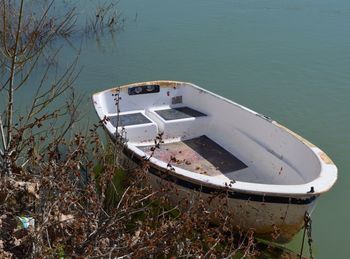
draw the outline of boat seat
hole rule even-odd
[[[140,112],[135,112],[137,113],[130,113],[124,114],[120,113],[119,116],[117,115],[108,116],[109,119],[113,126],[117,127],[124,126],[136,125],[143,124],[152,123],[150,119],[147,118],[144,114]]]
[[[153,141],[156,137],[158,133],[158,127],[156,123],[146,115],[144,110],[140,110],[142,111],[124,112],[119,114],[115,114],[107,116],[110,122],[114,127],[118,127],[118,129],[124,128],[126,133],[126,138],[131,142],[140,142]]]
[[[187,106],[183,106],[179,107],[154,107],[149,110],[147,114],[157,123],[160,131],[164,132],[164,139],[171,138],[190,138],[201,135],[203,129],[207,128],[209,120],[209,116],[203,112],[199,111]]]
[[[184,106],[186,107],[168,108],[170,109],[155,110],[155,112],[165,120],[175,120],[189,118],[194,117],[198,117],[207,116],[207,115],[194,109]]]

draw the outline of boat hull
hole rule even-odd
[[[213,211],[225,205],[231,219],[236,225],[230,226],[236,230],[245,231],[253,231],[255,236],[278,243],[285,243],[290,242],[295,235],[303,228],[305,213],[311,214],[316,203],[317,195],[302,199],[297,197],[287,196],[273,196],[259,195],[247,192],[245,193],[222,189],[194,182],[189,179],[184,179],[175,174],[170,170],[162,168],[146,160],[148,164],[147,171],[152,188],[157,191],[161,190],[167,197],[172,206],[176,206],[186,204],[192,204],[196,202],[200,199],[203,201],[212,201],[208,205],[207,209]],[[124,158],[138,165],[145,162],[144,158],[140,157],[127,148],[124,153]]]
[[[240,230],[254,230],[256,235],[282,243],[288,242],[303,227],[305,214],[311,213],[318,196],[328,191],[334,184],[337,178],[337,168],[329,157],[320,149],[300,136],[270,118],[232,101],[190,83],[174,81],[152,81],[131,84],[114,88],[97,93],[92,97],[96,112],[112,140],[122,136],[126,140],[124,152],[127,157],[140,165],[147,156],[148,170],[153,188],[158,189],[169,186],[175,191],[168,194],[170,200],[175,206],[184,201],[193,201],[197,198],[207,198],[218,197],[218,193],[225,194],[230,215]],[[221,205],[221,199],[209,204],[210,209],[214,209]]]

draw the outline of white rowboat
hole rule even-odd
[[[125,131],[127,140],[125,153],[136,162],[148,156],[158,134],[163,133],[163,142],[149,160],[150,166],[149,172],[152,177],[154,187],[162,182],[168,182],[187,192],[201,191],[206,196],[221,190],[227,190],[230,207],[236,211],[237,222],[244,231],[253,228],[258,235],[267,236],[279,229],[280,235],[276,242],[288,242],[303,227],[305,212],[311,213],[318,196],[331,188],[337,179],[337,169],[329,157],[320,149],[295,133],[267,117],[253,111],[245,107],[190,83],[173,81],[152,81],[127,85],[100,92],[93,95],[93,102],[100,120],[105,120],[105,128],[111,137],[115,138],[117,129],[119,134]]]

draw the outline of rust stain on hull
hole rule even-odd
[[[294,224],[289,224],[273,225],[268,227],[256,229],[255,234],[260,237],[280,243],[286,243],[292,240],[295,235],[301,230],[304,225],[304,220],[300,218],[300,221]]]
[[[329,156],[324,153],[325,152],[320,151],[318,154],[323,161],[327,164],[334,164],[332,160],[328,157]]]

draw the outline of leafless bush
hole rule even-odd
[[[151,189],[144,168],[134,171],[130,177],[124,178],[123,187],[114,186],[114,190],[119,196],[113,206],[107,206],[108,190],[113,183],[113,177],[121,173],[116,163],[110,159],[111,154],[103,155],[99,152],[99,169],[89,157],[93,148],[102,149],[94,129],[88,137],[78,134],[68,143],[63,143],[66,153],[64,158],[60,158],[57,153],[46,153],[39,164],[34,156],[26,168],[13,174],[12,178],[0,182],[1,191],[0,196],[1,228],[5,230],[0,235],[1,244],[0,255],[14,255],[18,257],[31,256],[56,256],[64,254],[66,256],[120,256],[137,257],[182,256],[196,257],[214,255],[219,257],[243,251],[247,254],[254,254],[254,244],[251,238],[252,233],[240,236],[239,246],[235,245],[235,235],[230,229],[229,215],[222,211],[206,212],[207,201],[200,199],[185,212],[181,212],[180,207],[188,206],[187,201],[177,207],[170,206],[165,194],[173,190],[166,186],[157,191]],[[24,216],[35,220],[35,225],[24,229],[18,222],[17,216]],[[224,224],[216,225],[213,220],[215,217]],[[90,172],[86,179],[85,170]]]
[[[77,75],[75,68],[77,64],[76,60],[59,76],[50,82],[47,81],[51,67],[49,63],[35,87],[29,85],[29,80],[43,55],[45,48],[60,35],[69,33],[72,25],[74,15],[72,10],[60,18],[52,18],[48,14],[53,2],[49,3],[39,16],[35,16],[31,10],[24,12],[26,1],[9,1],[3,0],[0,6],[0,11],[2,18],[0,22],[1,34],[1,54],[0,58],[2,68],[1,72],[0,89],[4,112],[0,114],[0,167],[6,176],[11,176],[18,164],[19,158],[26,156],[22,153],[38,151],[37,143],[43,143],[49,129],[41,130],[44,122],[48,123],[53,120],[66,115],[70,116],[69,123],[60,131],[55,129],[56,135],[55,140],[51,142],[51,148],[56,148],[54,143],[58,144],[60,139],[71,125],[76,107],[75,100],[69,100],[59,107],[54,108],[53,104],[62,94],[72,87]],[[20,90],[35,94],[26,114],[16,117],[14,113],[19,104],[15,97]],[[26,159],[22,159],[22,163],[26,163]],[[53,56],[57,56],[57,51]]]
[[[93,34],[94,35],[99,36],[107,30],[111,33],[113,33],[119,29],[123,27],[125,21],[122,17],[120,13],[117,8],[118,2],[105,2],[105,3],[97,5],[94,12],[91,16],[87,18],[85,28],[85,33],[89,35]]]

